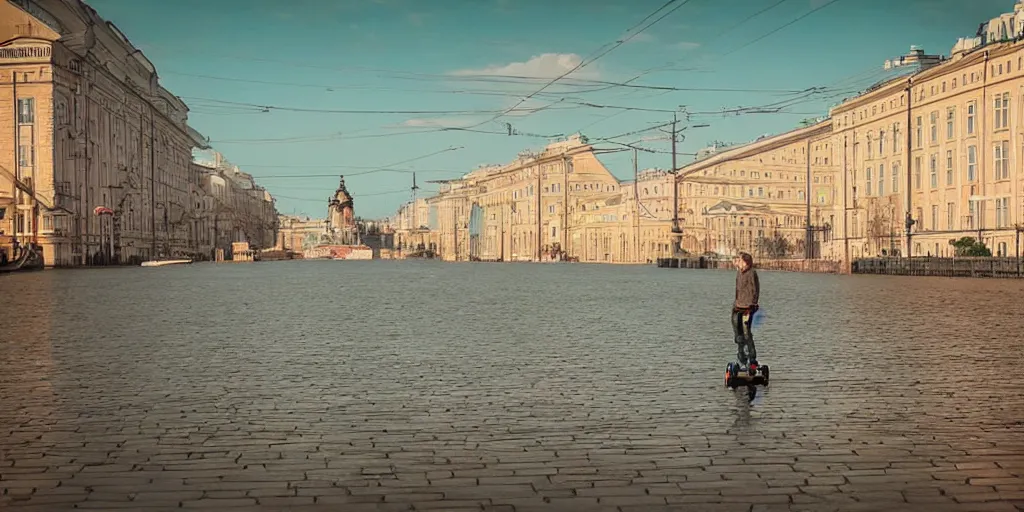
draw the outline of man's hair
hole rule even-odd
[[[742,252],[737,256],[741,259],[746,263],[748,267],[753,267],[753,260],[752,256],[748,253],[744,252]]]

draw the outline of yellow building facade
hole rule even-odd
[[[327,221],[323,219],[283,215],[279,215],[278,220],[277,241],[273,249],[300,252],[318,245],[328,233]]]
[[[1024,226],[1024,41],[978,41],[958,42],[951,57],[930,56],[917,49],[885,66],[916,66],[910,73],[877,85],[833,108],[828,118],[782,134],[763,137],[750,143],[719,149],[673,172],[645,171],[634,181],[619,181],[600,163],[593,148],[580,136],[549,146],[537,154],[525,153],[508,165],[477,170],[449,184],[432,200],[447,221],[424,224],[420,235],[435,242],[444,258],[507,261],[544,261],[560,251],[564,258],[588,262],[645,263],[673,255],[677,239],[683,254],[725,256],[747,251],[759,258],[810,258],[843,262],[846,270],[855,259],[882,256],[953,256],[952,240],[976,237],[997,256],[1018,255],[1017,238]],[[680,233],[671,232],[673,216],[679,219]]]
[[[848,247],[842,248],[853,259],[887,253],[941,256],[953,255],[949,240],[969,236],[983,241],[995,256],[1014,256],[1015,226],[1020,224],[1024,186],[1020,161],[1024,140],[1024,43],[996,43],[954,55],[951,59],[917,74],[891,82],[833,109],[834,141],[846,168],[845,198]],[[906,229],[908,211],[912,221],[909,248]]]
[[[828,257],[821,253],[821,242],[830,235],[829,227],[834,223],[835,183],[837,168],[832,154],[831,123],[827,121],[718,152],[711,156],[683,167],[678,173],[680,202],[681,248],[690,253],[730,255],[742,252],[775,258],[797,256]],[[807,251],[809,239],[813,250]],[[807,225],[812,227],[809,236]]]
[[[590,144],[579,135],[546,146],[540,152],[524,152],[508,165],[484,167],[473,171],[459,179],[444,182],[436,196],[423,201],[427,209],[417,208],[419,219],[427,219],[413,230],[412,204],[402,205],[394,222],[396,238],[406,250],[428,249],[444,260],[519,261],[553,261],[569,259],[592,262],[627,263],[650,260],[668,254],[671,218],[670,209],[672,176],[667,173],[643,175],[640,188],[619,180],[601,163]],[[636,190],[642,190],[639,205],[634,196]]]
[[[111,24],[82,2],[70,0],[0,1],[0,80],[12,100],[0,102],[0,147],[10,149],[0,153],[0,200],[17,203],[4,218],[3,231],[23,243],[31,241],[42,246],[46,265],[79,265],[111,258],[109,240],[112,236],[116,260],[155,258],[163,241],[175,238],[173,223],[183,223],[189,209],[191,149],[199,143],[186,125],[187,107],[159,84],[154,66]],[[113,217],[100,217],[93,213],[100,206],[114,211]]]
[[[260,248],[273,246],[276,221],[273,198],[248,177],[222,174],[236,192],[217,199],[209,190],[215,183],[209,176],[221,171],[206,169],[193,163],[193,147],[205,147],[205,139],[187,124],[188,107],[160,84],[156,69],[120,31],[80,0],[0,0],[0,88],[8,99],[0,101],[0,245],[10,255],[15,243],[40,245],[46,266],[70,266],[116,262],[125,263],[164,257],[206,257],[215,246],[245,239]],[[244,238],[214,232],[218,214],[233,218]]]

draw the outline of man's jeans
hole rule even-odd
[[[737,346],[737,357],[738,361],[741,365],[746,366],[751,362],[756,361],[757,356],[751,329],[752,314],[746,311],[741,310],[732,312],[731,318],[734,334],[734,339]]]

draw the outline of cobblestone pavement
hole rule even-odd
[[[246,299],[244,315],[219,305],[224,296],[187,300],[189,285],[168,283],[160,292],[167,306],[156,309],[143,277],[84,293],[92,272],[41,274],[47,281],[20,312],[25,322],[0,349],[0,510],[206,510],[493,511],[853,511],[857,510],[1024,511],[1024,396],[1006,374],[1020,368],[1021,320],[983,306],[997,292],[1005,303],[1022,303],[1022,292],[994,282],[891,280],[764,273],[769,321],[758,333],[763,360],[773,367],[773,384],[749,405],[744,393],[722,388],[722,370],[732,351],[722,305],[660,305],[648,298],[678,293],[679,283],[627,286],[638,270],[620,282],[583,266],[538,271],[556,302],[567,281],[610,280],[570,291],[580,302],[555,308],[545,302],[506,312],[493,303],[519,304],[526,292],[511,286],[491,297],[507,277],[483,276],[448,299],[427,293],[433,285],[412,275],[392,276],[409,295],[373,295],[358,275],[345,275],[346,287],[364,295],[361,303],[339,298],[284,312],[280,303],[327,296],[334,283],[300,265],[292,273],[264,279],[303,283],[291,295]],[[967,306],[930,313],[924,297],[955,293]],[[621,292],[629,311],[592,310],[609,287]],[[706,279],[713,290],[731,274],[678,272],[664,279]],[[200,281],[230,287],[208,267],[192,266]],[[359,307],[381,316],[329,312]],[[455,266],[427,267],[440,279]],[[529,289],[542,279],[513,276]],[[459,301],[481,305],[473,310],[456,307]],[[239,266],[218,272],[246,272]]]

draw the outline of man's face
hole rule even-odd
[[[738,257],[734,258],[734,263],[737,268],[741,270],[745,270],[746,268],[746,263],[742,258]]]

